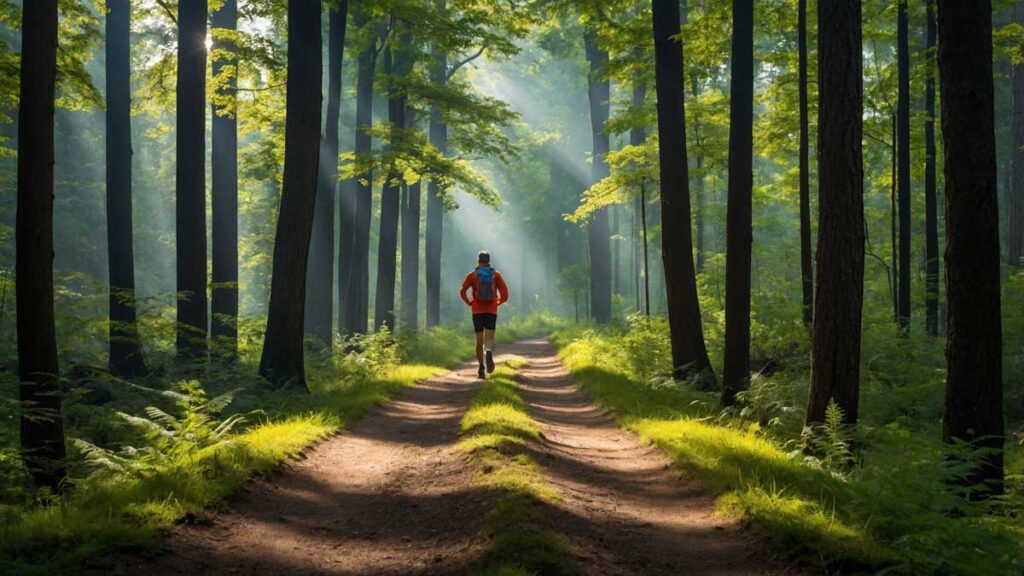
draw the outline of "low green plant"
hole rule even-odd
[[[117,416],[142,432],[145,443],[138,447],[127,445],[115,450],[98,446],[80,438],[73,439],[73,445],[83,454],[85,461],[96,473],[140,477],[151,473],[161,467],[192,457],[200,451],[231,440],[231,435],[256,412],[246,414],[238,413],[219,418],[239,391],[233,390],[209,399],[200,382],[191,380],[177,384],[174,390],[156,391],[158,395],[175,400],[176,414],[167,412],[156,406],[146,406],[144,417],[116,411]]]

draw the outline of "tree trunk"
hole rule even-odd
[[[655,42],[655,63],[659,141],[662,217],[662,257],[664,263],[674,374],[677,378],[704,373],[713,378],[704,340],[695,278],[688,183],[683,83],[683,60],[682,47],[677,38],[680,32],[679,5],[676,0],[653,0],[653,27]]]
[[[427,210],[425,242],[425,278],[426,328],[430,329],[440,324],[441,258],[442,253],[444,201],[443,196],[445,192],[436,178],[430,178],[427,189]],[[430,112],[429,133],[430,143],[443,155],[447,155],[447,127],[444,122],[440,108],[435,104]],[[447,82],[447,53],[435,45],[433,81],[439,87]],[[446,0],[437,0],[436,5],[440,17],[446,18]]]
[[[338,278],[337,284],[338,296],[337,300],[338,304],[337,317],[338,332],[342,337],[351,333],[351,290],[353,278],[354,251],[357,195],[357,183],[355,179],[348,179],[339,183],[338,204],[339,223],[337,268]]]
[[[900,266],[898,254],[899,250],[898,233],[899,233],[897,200],[897,181],[898,177],[897,162],[897,118],[894,114],[891,119],[891,148],[890,152],[891,166],[890,189],[890,224],[891,258],[892,268],[891,272],[892,292],[892,300],[894,319],[898,324],[900,317],[899,285],[902,280],[899,275]]]
[[[395,295],[398,247],[398,235],[401,207],[402,175],[393,160],[387,178],[382,188],[378,252],[376,295],[375,302],[375,326],[378,330],[386,324],[391,331],[396,331]],[[404,77],[410,73],[412,63],[410,54],[412,38],[407,28],[400,36],[398,46],[393,49],[389,49],[385,56],[385,73],[391,79]],[[406,96],[395,89],[389,89],[388,103],[392,148],[399,145],[401,133],[406,128]]]
[[[128,0],[111,0],[108,4],[106,35],[106,93],[107,235],[110,291],[109,298],[109,368],[112,373],[125,378],[140,376],[146,372],[136,321],[132,211],[132,154],[131,131],[130,6]]]
[[[947,362],[946,395],[943,438],[946,442],[961,441],[985,451],[978,455],[978,465],[962,482],[969,486],[985,485],[975,496],[1003,493],[1003,446],[1004,442],[1000,292],[999,227],[994,122],[994,93],[992,73],[992,16],[990,0],[938,0],[938,64],[942,102],[941,110],[946,206],[946,289],[948,305],[946,358]]]
[[[57,490],[65,476],[64,461],[65,451],[54,315],[53,257],[54,127],[54,108],[58,28],[58,0],[35,0],[23,4],[21,77],[18,116],[18,174],[15,234],[16,244],[16,295],[19,386],[19,401],[35,413],[22,412],[20,426],[22,457],[35,485]]]
[[[935,109],[935,70],[934,51],[936,43],[936,25],[933,5],[929,2],[926,6],[926,46],[925,115],[925,140],[926,152],[925,175],[926,243],[926,333],[933,336],[938,336],[939,272],[937,193],[936,145],[934,125]]]
[[[799,195],[801,263],[802,309],[804,326],[811,326],[813,319],[813,296],[814,292],[811,229],[809,143],[808,80],[807,13],[807,0],[799,0],[798,13],[798,42],[799,124],[800,141],[799,146]]]
[[[638,311],[645,311],[646,315],[650,316],[650,306],[649,297],[650,291],[647,237],[646,199],[645,185],[642,181],[636,198],[635,211],[640,224],[640,228],[638,240],[640,244],[639,251],[642,256],[642,267],[639,271],[639,279],[642,283],[642,287],[638,286],[637,305]],[[635,109],[642,107],[646,99],[647,88],[646,83],[638,80],[633,89],[632,96],[632,103]],[[641,146],[647,141],[647,132],[645,126],[634,126],[630,132],[630,144],[634,146]]]
[[[178,12],[177,122],[176,141],[176,247],[177,269],[177,335],[176,344],[179,357],[192,361],[204,361],[207,351],[208,316],[207,311],[207,260],[205,171],[206,145],[205,132],[207,8],[207,0],[180,0]]]
[[[806,420],[808,425],[824,422],[827,405],[833,400],[843,410],[845,423],[853,424],[858,417],[861,322],[863,291],[864,245],[862,135],[862,58],[861,9],[859,0],[836,0],[819,5],[818,23],[819,43],[819,183],[818,280],[816,290],[811,349],[811,380]]]
[[[334,208],[337,189],[338,129],[340,109],[341,74],[346,18],[348,5],[347,1],[333,9],[328,6],[328,21],[327,106],[319,152],[319,172],[312,230],[306,276],[306,292],[304,312],[304,330],[306,335],[313,337],[330,350],[333,340],[332,324],[335,246],[334,241]]]
[[[409,185],[406,191],[403,206],[401,229],[402,246],[401,285],[401,300],[402,326],[404,330],[414,331],[418,330],[418,307],[420,232],[421,194],[421,184],[418,180],[416,183]]]
[[[317,189],[321,122],[322,60],[321,27],[321,3],[317,0],[291,0],[288,6],[288,66],[283,186],[276,235],[267,327],[259,373],[274,385],[286,384],[306,389],[303,355],[303,316],[305,293],[306,271]]]
[[[1009,249],[1008,253],[1009,263],[1015,267],[1024,266],[1024,63],[1017,63],[1012,66],[1012,142],[1011,170],[1009,234]],[[1024,4],[1018,2],[1014,9],[1014,22],[1024,27]]]
[[[589,62],[588,91],[593,147],[591,174],[592,185],[607,177],[610,173],[606,158],[610,148],[609,137],[605,129],[610,113],[610,82],[607,78],[608,53],[597,46],[596,32],[589,28],[585,33],[586,56]],[[588,238],[590,265],[591,308],[594,319],[599,323],[611,322],[611,254],[608,210],[603,208],[592,213],[588,226]]]
[[[911,220],[910,125],[910,88],[909,41],[907,7],[907,0],[898,0],[898,89],[897,112],[898,199],[899,207],[899,270],[900,274],[898,296],[899,324],[905,334],[909,329],[911,314],[910,294],[911,286]]]
[[[333,340],[333,319],[334,213],[335,197],[338,186],[338,167],[341,78],[348,5],[348,0],[344,0],[334,9],[328,9],[328,22],[327,107],[322,141],[318,183],[307,275],[304,333],[319,339],[330,350]]]
[[[722,401],[723,406],[734,405],[736,393],[747,388],[749,376],[752,221],[753,73],[753,0],[733,0],[733,25],[731,71],[728,200],[727,207],[725,337]]]
[[[217,340],[214,351],[229,359],[237,355],[238,282],[238,164],[237,115],[234,106],[225,111],[215,104],[212,111],[212,258],[211,337]],[[235,32],[237,26],[237,0],[227,0],[211,17],[211,27]],[[232,57],[216,60],[213,65],[213,75],[219,75],[225,66],[237,67],[236,43],[214,38],[214,50],[231,51]],[[236,98],[236,78],[232,76],[225,95]]]
[[[372,214],[372,171],[368,171],[356,177],[351,261],[348,284],[345,294],[344,335],[364,334],[368,329],[369,302],[369,251]],[[355,144],[354,151],[357,159],[365,160],[370,154],[372,145],[373,99],[376,56],[374,47],[369,46],[359,55],[358,60]],[[369,15],[362,9],[356,12],[355,23],[358,29],[362,30],[372,25]]]

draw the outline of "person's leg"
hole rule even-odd
[[[485,335],[483,331],[479,331],[481,332],[476,332],[476,354],[478,361],[479,365],[482,367],[484,364]]]
[[[485,321],[483,315],[479,314],[473,314],[473,322],[476,340],[476,353],[479,368],[478,373],[479,378],[486,378],[484,348],[485,336],[484,332],[485,328]]]
[[[494,348],[494,336],[496,325],[497,315],[487,315],[484,324],[484,346],[487,371],[492,373],[495,369],[495,363],[493,358]]]

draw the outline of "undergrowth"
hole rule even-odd
[[[556,499],[554,491],[547,486],[542,471],[528,454],[518,448],[540,438],[540,426],[529,416],[525,403],[518,393],[515,377],[519,362],[512,360],[495,371],[481,387],[461,421],[462,437],[458,447],[472,455],[479,472],[479,485],[499,492],[498,500],[488,520],[490,546],[474,572],[488,575],[569,574],[574,572],[567,563],[568,547],[562,538],[544,527],[541,504]]]
[[[845,429],[835,407],[827,423],[807,438],[801,439],[807,365],[787,359],[788,366],[755,377],[740,409],[719,411],[717,393],[702,392],[666,377],[668,369],[652,360],[643,343],[657,343],[662,325],[634,321],[629,328],[611,328],[599,331],[582,328],[563,330],[555,335],[563,359],[577,380],[598,403],[615,411],[621,424],[662,449],[681,467],[720,495],[719,508],[761,526],[776,542],[802,553],[822,569],[847,573],[884,571],[888,574],[937,574],[1003,575],[1024,573],[1024,532],[1021,495],[1012,478],[1022,472],[1019,447],[1009,447],[1010,495],[995,503],[976,504],[949,489],[949,480],[965,472],[962,449],[942,445],[934,417],[937,407],[931,404],[935,383],[919,384],[922,369],[905,367],[887,375],[896,381],[881,383],[881,374],[870,365],[866,370],[862,414],[870,414],[856,430]],[[875,343],[867,344],[874,366],[892,367],[898,354],[915,354],[921,358],[941,352],[941,346],[930,343]],[[886,389],[895,389],[888,406],[880,408]],[[902,389],[905,377],[913,390]]]

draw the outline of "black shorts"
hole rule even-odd
[[[488,313],[472,314],[474,328],[475,332],[479,333],[486,329],[492,331],[496,330],[497,315]]]

